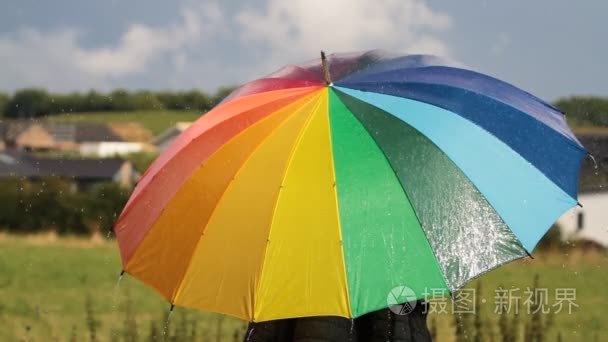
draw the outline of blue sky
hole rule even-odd
[[[607,1],[521,0],[500,1],[446,0],[289,0],[217,1],[104,0],[0,1],[0,92],[31,86],[45,87],[53,91],[124,88],[135,89],[181,89],[198,88],[211,92],[220,86],[242,83],[270,72],[284,64],[315,58],[321,49],[338,52],[379,48],[406,53],[431,53],[446,56],[474,69],[506,80],[548,100],[574,94],[608,95],[608,44]]]

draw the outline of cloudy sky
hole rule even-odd
[[[431,53],[449,57],[471,68],[499,77],[549,100],[572,94],[608,95],[608,21],[608,0],[573,1],[569,0],[460,0],[252,0],[246,1],[224,0],[105,0],[101,1],[85,0],[0,0],[0,92],[31,86],[45,87],[53,91],[124,88],[137,89],[183,89],[198,88],[213,92],[218,86],[238,84],[266,74],[284,64],[316,58],[320,49],[337,52],[377,48],[406,53]]]

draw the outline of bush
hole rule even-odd
[[[163,108],[171,110],[192,110],[202,112],[207,112],[213,105],[213,99],[208,94],[195,90],[185,92],[161,92],[156,95]]]
[[[562,241],[561,234],[561,229],[558,224],[554,224],[547,232],[542,238],[537,245],[536,248],[537,251],[543,251],[558,250],[563,249],[568,247],[568,244]]]
[[[216,92],[213,97],[213,106],[215,106],[218,104],[226,97],[236,89],[236,87],[220,87]]]
[[[147,110],[182,110],[195,111],[203,113],[208,111],[232,91],[235,87],[222,87],[213,96],[198,90],[182,91],[163,91],[159,92],[145,91],[137,91],[133,92],[123,89],[118,89],[106,94],[92,90],[86,93],[77,93],[59,94],[49,93],[45,90],[33,88],[19,90],[12,97],[5,94],[0,93],[0,117],[4,116],[12,118],[33,118],[46,115],[77,112],[124,111]]]
[[[24,89],[16,92],[8,102],[6,108],[6,116],[16,118],[32,118],[47,114],[49,110],[50,97],[46,91],[42,89],[35,89]]]
[[[106,232],[111,230],[114,223],[128,199],[130,191],[114,183],[105,183],[94,187],[87,195],[87,215],[85,215],[90,231],[97,231]]]
[[[123,89],[118,89],[106,94],[96,92],[92,90],[85,94],[80,93],[58,94],[49,93],[41,89],[25,89],[17,91],[12,97],[0,93],[0,116],[4,115],[13,118],[32,118],[47,115],[76,112],[123,111],[148,110],[184,110],[202,112],[206,112],[223,99],[233,88],[222,88],[213,96],[197,90],[177,92],[162,92],[140,91],[133,92]]]
[[[0,186],[3,190],[0,194],[0,227],[16,233],[30,233],[53,230],[61,234],[90,234],[97,231],[109,230],[120,211],[128,199],[128,190],[124,189],[113,183],[100,184],[85,192],[75,192],[70,182],[56,178],[42,179],[38,181],[31,181],[14,178],[0,180]]]
[[[5,117],[6,109],[7,105],[10,99],[10,98],[7,94],[3,93],[0,93],[0,117],[1,119],[4,115]]]
[[[154,152],[149,152],[144,151],[138,152],[131,153],[123,157],[132,163],[135,169],[141,174],[143,174],[157,157],[158,157],[158,153]]]
[[[555,105],[563,111],[571,124],[583,126],[608,126],[608,98],[596,97],[587,97],[573,96],[575,97],[564,98],[557,101]]]

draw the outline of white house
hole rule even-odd
[[[101,141],[97,142],[82,142],[79,147],[79,153],[86,156],[109,157],[119,155],[125,155],[132,153],[143,151],[146,148],[146,144],[138,142],[110,141]]]
[[[103,157],[122,156],[137,152],[150,150],[151,145],[147,143],[151,135],[142,134],[140,125],[133,123],[125,124],[99,125],[83,124],[79,124],[76,128],[75,140],[78,144],[78,149],[81,154],[87,156]]]
[[[605,187],[595,191],[583,193],[579,195],[579,201],[583,207],[578,207],[574,208],[562,216],[557,222],[561,229],[562,240],[578,240],[582,239],[597,242],[608,249],[608,189]]]

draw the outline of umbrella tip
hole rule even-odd
[[[328,65],[326,56],[324,51],[322,49],[321,51],[321,61],[323,69],[324,76],[326,84],[330,86],[334,84],[332,83],[329,71],[329,67]]]

